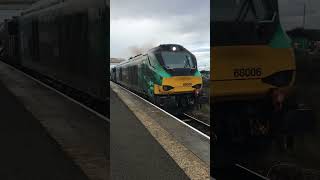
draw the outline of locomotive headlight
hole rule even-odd
[[[168,91],[174,88],[175,87],[164,85],[163,88],[164,91]]]
[[[202,85],[201,84],[197,84],[193,86],[192,87],[196,89],[201,89]]]
[[[176,51],[177,49],[174,45],[172,48],[172,51]]]

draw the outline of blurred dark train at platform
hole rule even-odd
[[[9,64],[29,69],[37,72],[47,77],[55,80],[79,92],[84,93],[103,104],[108,104],[109,94],[109,86],[107,83],[107,72],[109,64],[105,59],[109,59],[109,17],[110,9],[109,4],[104,0],[94,0],[90,1],[84,0],[47,0],[38,2],[22,12],[20,16],[5,21],[2,27],[1,35],[2,53],[2,60]]]

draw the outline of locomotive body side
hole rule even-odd
[[[130,59],[129,60],[118,65],[111,70],[113,80],[122,85],[141,94],[156,104],[166,107],[173,106],[181,106],[186,107],[195,105],[197,99],[200,94],[202,86],[202,78],[200,73],[197,68],[195,57],[181,46],[177,45],[161,45],[147,52],[149,53],[143,55],[139,55]],[[181,48],[181,52],[173,52],[167,49],[167,46],[176,46]],[[187,65],[182,64],[182,67],[174,67],[175,66],[179,66],[179,61],[181,61],[180,63],[187,63]],[[184,66],[191,66],[189,67],[183,67]]]

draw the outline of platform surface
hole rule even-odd
[[[88,179],[81,169],[75,165],[65,153],[61,151],[60,147],[48,134],[45,129],[39,122],[9,90],[5,87],[0,80],[0,95],[1,99],[0,104],[0,119],[1,123],[0,138],[1,143],[0,154],[0,179],[13,179],[11,180],[30,179],[36,180],[45,179],[49,180],[64,179],[75,179],[84,180]]]
[[[81,179],[81,177],[75,177],[65,174],[73,171],[67,169],[74,166],[83,174],[93,180],[104,180],[109,179],[109,167],[110,163],[109,148],[109,123],[102,118],[64,96],[25,75],[17,70],[1,62],[0,63],[0,80],[5,86],[6,91],[12,96],[3,95],[4,100],[0,105],[9,109],[1,109],[7,118],[2,119],[17,125],[16,127],[10,126],[11,130],[7,137],[1,136],[2,140],[9,139],[6,141],[14,143],[17,142],[17,147],[12,147],[13,151],[18,151],[14,155],[18,152],[29,157],[19,158],[13,163],[20,168],[11,167],[8,169],[21,169],[27,173],[34,171],[34,172],[45,175],[45,177],[23,178],[21,179]],[[61,158],[56,155],[50,155],[56,151],[65,154],[70,165],[64,165],[62,161],[54,162],[50,162]],[[48,135],[47,139],[38,140],[42,135],[37,132]],[[64,173],[61,177],[55,177],[55,173]],[[28,154],[28,148],[32,148],[29,152],[35,154]],[[56,146],[50,145],[45,145],[54,143],[55,141]],[[0,126],[4,129],[9,129],[4,126]],[[34,128],[37,124],[38,130]],[[10,139],[11,136],[17,139]],[[28,137],[29,133],[33,136]],[[54,170],[50,170],[51,166]],[[22,144],[27,142],[27,145]],[[52,142],[49,141],[50,137]],[[32,164],[38,162],[37,164]]]
[[[166,179],[178,180],[189,179],[187,175],[183,171],[150,133],[137,118],[119,98],[114,91],[111,90],[110,95],[111,109],[110,113],[111,115],[111,139],[110,143],[111,151],[111,179],[128,179],[132,180],[145,179],[159,180]]]

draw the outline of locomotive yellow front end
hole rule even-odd
[[[163,78],[162,83],[162,85],[155,85],[154,93],[158,95],[162,95],[179,94],[189,93],[192,94],[200,92],[200,91],[202,87],[202,77],[200,76],[172,76],[174,77]]]
[[[281,26],[279,18],[278,4],[276,0],[266,0],[256,1],[240,0],[238,1],[228,0],[216,1],[212,4],[211,13],[212,20],[211,25],[211,77],[211,108],[213,108],[213,119],[215,119],[214,133],[229,142],[237,141],[241,139],[245,141],[253,136],[265,136],[281,132],[285,126],[284,119],[282,115],[286,113],[290,92],[293,86],[296,71],[294,54],[291,46],[291,42]]]
[[[211,92],[216,102],[239,100],[255,99],[264,98],[273,91],[283,93],[282,96],[287,96],[294,82],[295,76],[295,64],[293,52],[291,48],[274,48],[267,46],[228,46],[226,47],[214,47],[211,52],[212,53],[211,62],[213,69],[211,73]]]
[[[201,91],[203,83],[201,74],[197,67],[197,62],[196,58],[193,54],[183,47],[179,45],[173,44],[165,44],[167,45],[162,45],[150,51],[149,54],[150,65],[153,72],[155,72],[156,81],[153,81],[153,96],[156,103],[157,104],[165,108],[172,109],[177,109],[171,107],[178,107],[178,109],[183,109],[183,111],[189,108],[193,108],[199,102],[199,97],[201,97]]]

